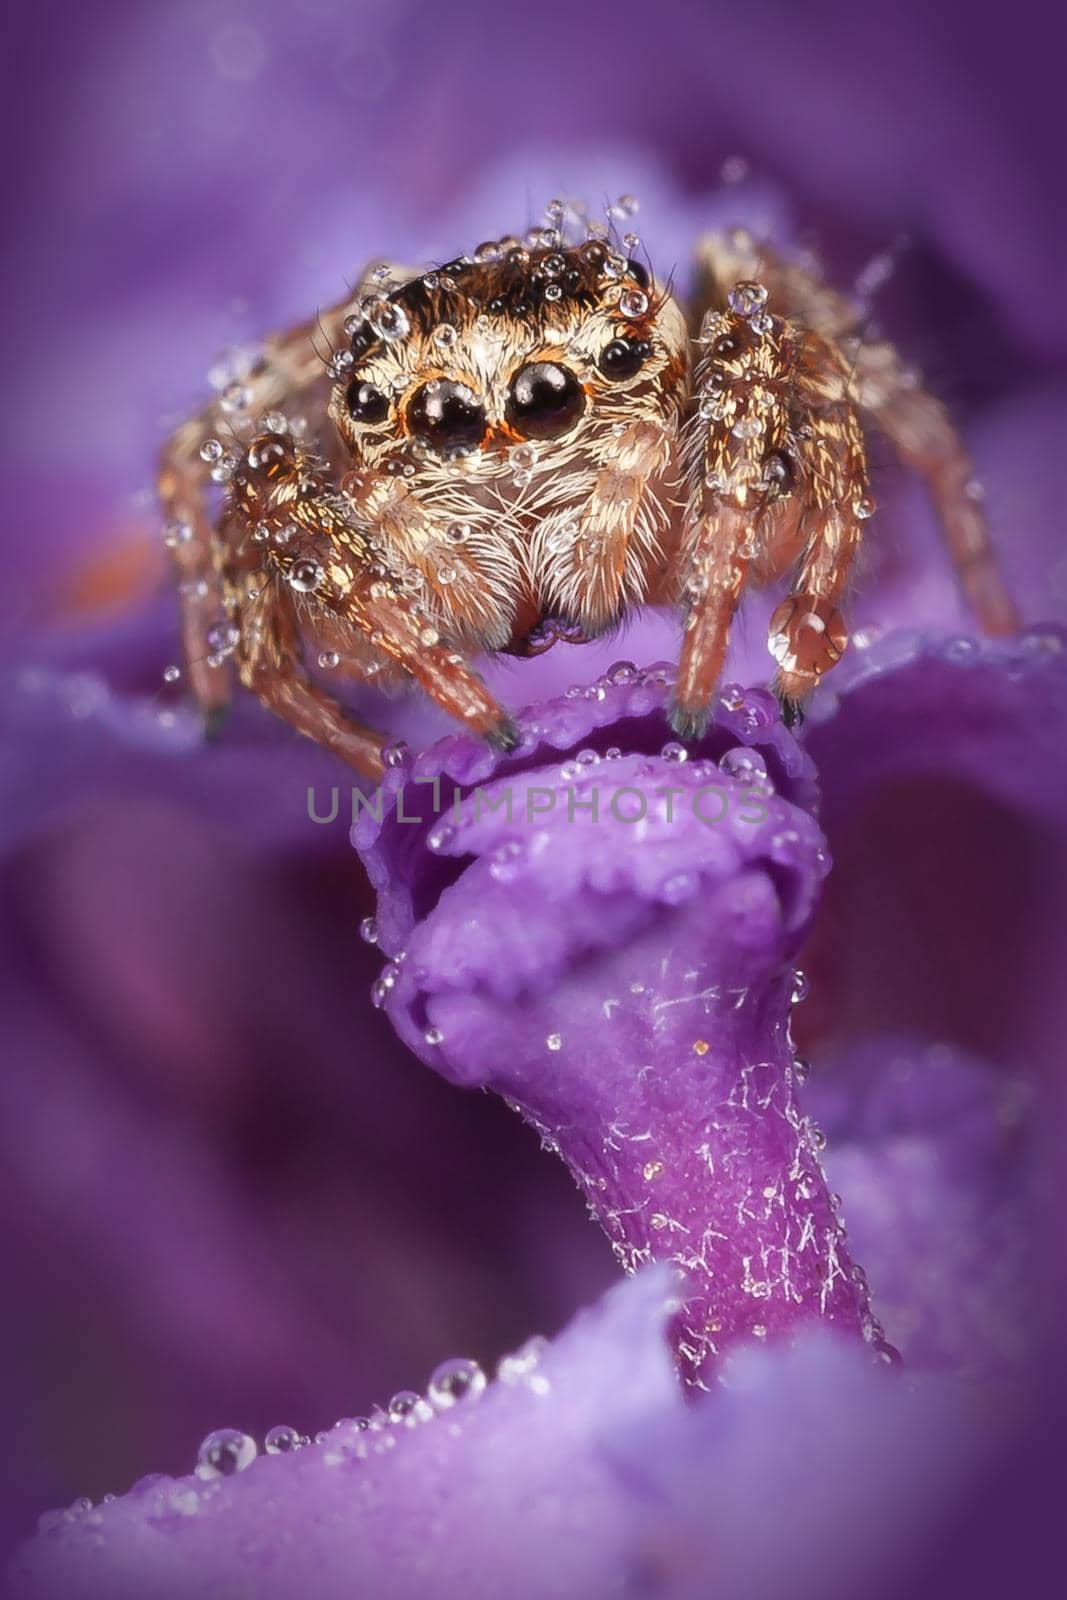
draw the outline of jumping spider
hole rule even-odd
[[[815,275],[738,230],[699,244],[696,293],[689,310],[600,230],[575,243],[548,229],[526,238],[505,237],[422,276],[383,266],[368,270],[351,296],[322,316],[268,341],[264,357],[216,405],[176,431],[165,449],[159,485],[179,574],[188,680],[203,711],[213,718],[229,698],[227,658],[263,704],[373,778],[381,772],[383,736],[352,719],[307,663],[392,687],[417,682],[452,716],[504,748],[515,739],[507,716],[468,663],[479,650],[531,655],[560,638],[593,639],[638,605],[679,605],[685,622],[672,721],[682,738],[701,734],[743,586],[792,573],[790,592],[771,617],[769,648],[778,668],[773,684],[789,721],[847,645],[838,602],[872,507],[862,415],[926,478],[960,582],[985,630],[1012,632],[1016,615],[996,571],[967,456],[943,407],[913,382],[891,345],[863,340],[858,310]],[[211,479],[225,485],[224,504],[213,523],[206,500]],[[316,325],[333,347],[325,366],[315,347]],[[231,427],[235,448],[208,437]]]

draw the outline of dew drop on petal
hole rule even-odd
[[[265,1449],[268,1454],[290,1453],[300,1448],[304,1440],[297,1430],[287,1425],[275,1425],[269,1429],[265,1437]]]
[[[391,1422],[410,1425],[427,1420],[432,1413],[424,1398],[415,1390],[401,1390],[391,1398],[388,1408],[388,1416]]]
[[[433,1371],[428,1388],[428,1399],[435,1409],[441,1411],[448,1409],[462,1401],[477,1399],[484,1391],[487,1383],[485,1373],[476,1361],[462,1358],[455,1358],[442,1363]]]
[[[382,762],[388,768],[400,768],[406,764],[409,756],[409,748],[405,741],[398,740],[386,746],[382,752]]]
[[[255,1460],[258,1452],[255,1440],[239,1430],[225,1428],[216,1430],[206,1436],[200,1445],[195,1472],[198,1477],[207,1480],[228,1476],[245,1469]]]

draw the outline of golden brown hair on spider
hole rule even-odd
[[[858,310],[816,276],[739,230],[699,242],[695,293],[688,307],[601,230],[576,240],[551,227],[483,243],[469,255],[422,274],[372,265],[342,303],[272,339],[240,388],[177,430],[164,450],[159,482],[179,578],[188,682],[209,719],[228,701],[231,670],[266,706],[372,778],[380,773],[384,736],[353,719],[325,683],[343,676],[391,688],[417,684],[460,723],[506,749],[514,742],[509,718],[469,663],[481,651],[534,654],[557,638],[595,639],[640,605],[678,607],[684,624],[672,720],[681,738],[700,737],[722,668],[730,625],[747,583],[789,582],[769,627],[775,689],[789,722],[848,644],[840,604],[852,563],[872,510],[864,427],[876,427],[926,479],[966,595],[987,632],[1012,632],[1017,618],[996,569],[966,454],[943,406],[911,381],[891,345],[863,340]]]

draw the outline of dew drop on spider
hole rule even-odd
[[[325,576],[324,570],[318,562],[307,557],[295,562],[285,576],[291,588],[301,593],[313,592],[321,585]]]
[[[762,310],[768,300],[768,291],[764,285],[756,281],[746,280],[736,283],[728,294],[727,298],[730,309],[739,316],[750,317]]]
[[[192,537],[192,528],[187,522],[176,520],[167,523],[164,529],[163,542],[168,549],[175,549],[189,542]]]
[[[170,684],[179,681],[181,677],[181,670],[179,666],[171,664],[167,666],[163,669],[162,677],[164,682]]]
[[[458,340],[458,330],[451,324],[443,323],[436,327],[433,333],[434,342],[441,348],[446,349],[452,348]]]
[[[200,458],[206,463],[214,463],[220,460],[224,454],[223,446],[219,440],[214,438],[209,438],[201,444],[199,452]]]
[[[761,311],[752,315],[749,319],[749,325],[756,334],[763,335],[769,333],[773,326],[773,320],[769,313]]]
[[[641,291],[628,289],[623,292],[619,300],[619,309],[623,316],[630,318],[642,317],[647,310],[649,303],[647,295]]]
[[[374,301],[370,308],[367,319],[375,332],[387,343],[398,342],[406,338],[410,331],[410,324],[406,313],[401,306],[388,300]]]
[[[321,669],[326,670],[334,670],[339,666],[341,657],[337,651],[324,651],[319,653],[318,658],[318,664]]]
[[[764,423],[757,417],[741,417],[733,426],[731,431],[734,436],[740,439],[756,439],[763,433]]]
[[[857,519],[862,520],[867,520],[873,515],[876,508],[872,500],[865,497],[861,497],[853,502],[852,510]]]
[[[231,622],[225,621],[213,624],[208,629],[206,635],[206,642],[213,653],[222,656],[230,655],[240,641],[240,631],[236,625]]]

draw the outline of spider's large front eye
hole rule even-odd
[[[507,420],[511,426],[525,437],[540,439],[557,437],[571,427],[584,407],[584,394],[576,376],[567,368],[552,362],[534,362],[521,367],[512,378],[507,405]]]
[[[389,404],[387,397],[380,389],[355,377],[348,386],[346,393],[346,402],[350,416],[357,422],[371,424],[383,421],[388,414]]]
[[[417,390],[407,408],[407,420],[412,433],[425,441],[434,449],[443,453],[474,447],[481,443],[485,432],[485,412],[477,396],[465,385],[450,380],[434,379]]]
[[[634,377],[651,353],[651,346],[648,341],[630,338],[618,338],[611,341],[600,354],[599,365],[604,375],[613,380],[621,380]]]

